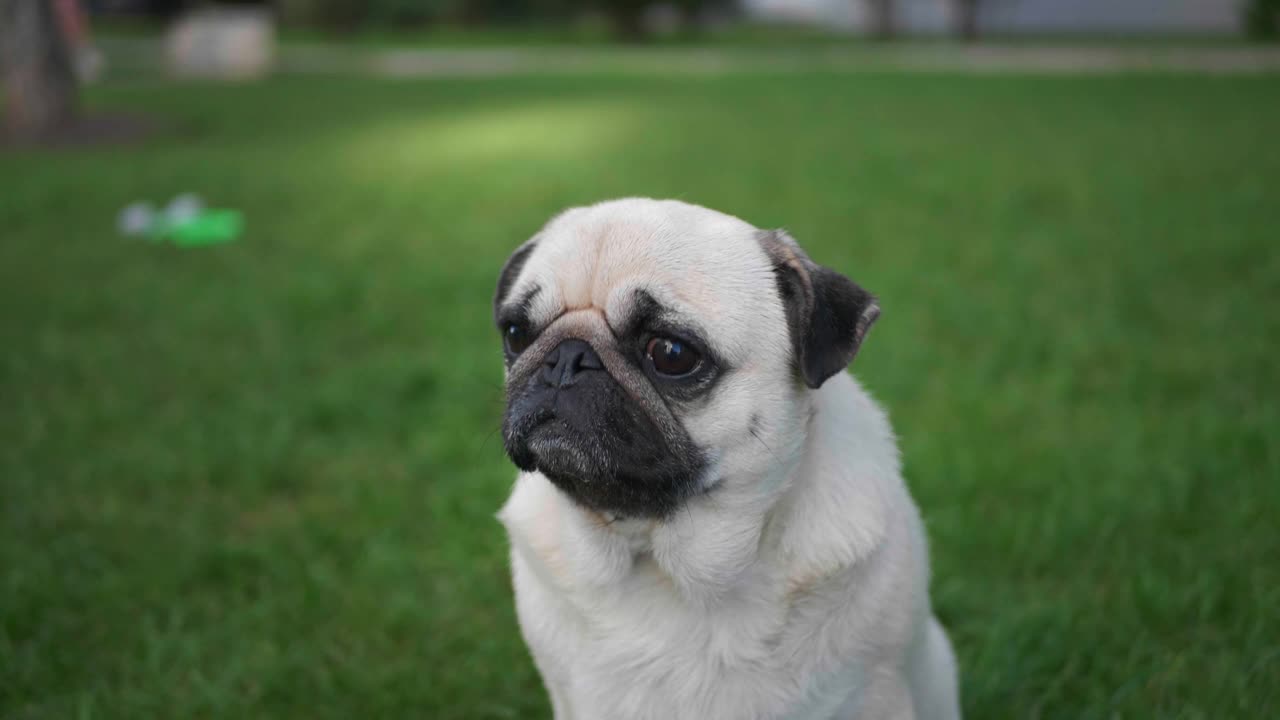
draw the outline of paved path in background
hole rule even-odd
[[[848,47],[770,48],[573,47],[436,49],[430,48],[378,49],[353,48],[336,45],[286,45],[279,50],[279,69],[292,73],[365,74],[400,77],[437,76],[484,76],[550,74],[583,74],[602,71],[644,74],[728,74],[740,72],[805,72],[817,70],[852,72],[899,70],[926,72],[1092,74],[1136,72],[1245,73],[1280,73],[1280,47],[1246,46],[1213,47],[1064,45],[1031,46],[900,42],[886,45],[857,45]],[[101,42],[113,66],[126,70],[152,70],[162,67],[160,44],[154,40],[110,38]]]

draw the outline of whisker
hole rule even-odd
[[[749,433],[771,454],[776,462],[781,466],[781,460],[773,450],[767,445],[754,428],[748,428]]]
[[[493,437],[499,433],[501,429],[500,427],[495,427],[490,430],[486,435],[485,439],[482,443],[482,450],[488,442],[493,439]]]
[[[500,426],[491,429],[486,435],[477,451],[477,457],[483,455],[487,450],[488,445],[493,438],[501,433],[501,427]]]

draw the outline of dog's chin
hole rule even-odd
[[[558,427],[556,420],[533,429],[525,443],[534,469],[553,479],[564,490],[573,494],[579,486],[590,482],[593,478],[600,481],[608,480],[605,469],[590,460],[588,452],[570,434],[564,427]]]
[[[635,468],[621,467],[600,448],[580,436],[559,420],[553,419],[541,423],[507,443],[510,458],[522,470],[541,473],[569,498],[587,509],[619,517],[661,518],[671,513],[684,498],[691,479],[667,477],[654,472],[652,468]]]

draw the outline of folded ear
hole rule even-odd
[[[839,273],[813,263],[794,240],[782,230],[762,231],[759,237],[762,246],[772,262],[779,292],[786,312],[796,365],[799,373],[810,388],[818,388],[830,377],[843,370],[852,362],[866,333],[881,313],[873,295]]]

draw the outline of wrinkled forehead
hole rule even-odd
[[[506,300],[523,304],[526,321],[540,328],[566,312],[589,309],[601,311],[612,328],[620,328],[641,311],[651,312],[655,303],[661,311],[707,334],[711,327],[733,326],[750,321],[754,303],[743,301],[773,287],[772,268],[756,237],[757,230],[741,220],[705,210],[683,212],[681,205],[658,212],[601,212],[596,207],[570,211],[550,223],[536,238],[536,245]]]

